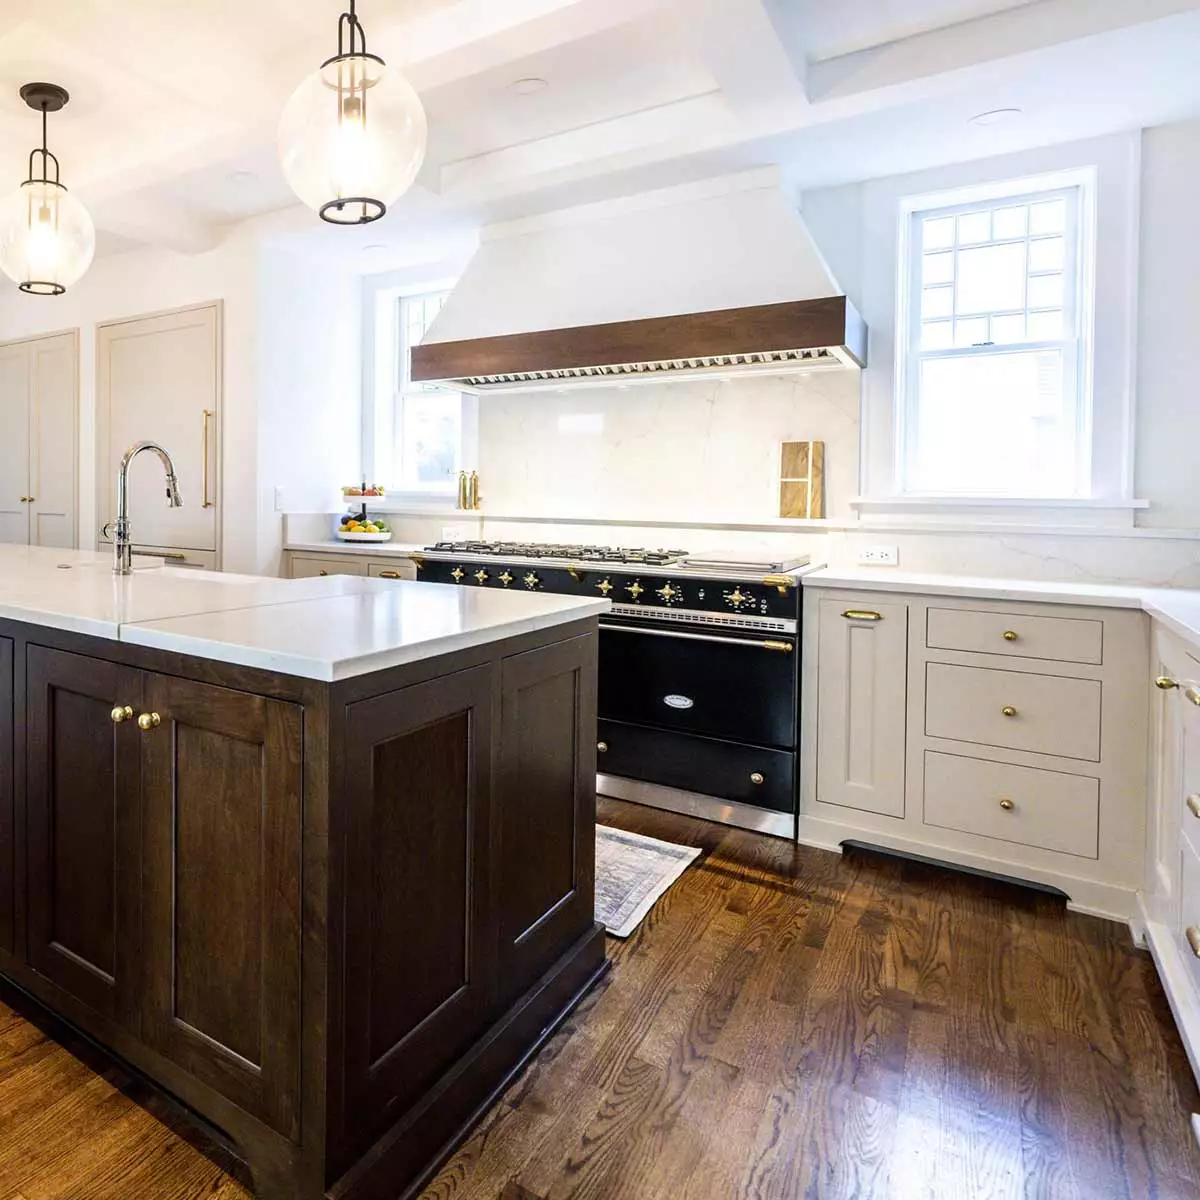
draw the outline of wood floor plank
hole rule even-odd
[[[606,799],[599,806],[604,823],[701,848],[704,854],[661,899],[630,939],[608,942],[614,970],[560,1028],[427,1187],[426,1200],[1195,1200],[1200,1196],[1200,1158],[1189,1126],[1200,1097],[1149,955],[1133,946],[1125,927],[1068,912],[1060,901],[1003,883],[857,851],[838,855]],[[248,1192],[179,1131],[170,1109],[114,1068],[58,1044],[10,1005],[0,1001],[0,1200],[250,1200]]]

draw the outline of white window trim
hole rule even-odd
[[[456,481],[450,480],[445,488],[395,490],[389,486],[392,481],[381,478],[391,454],[380,449],[394,445],[394,419],[396,398],[396,353],[399,336],[399,301],[403,298],[451,289],[461,271],[461,264],[443,263],[425,267],[418,275],[408,270],[363,278],[364,334],[363,350],[362,461],[367,480],[390,488],[384,501],[371,504],[372,509],[383,512],[409,511],[415,508],[437,511],[456,511],[458,497]],[[470,393],[458,393],[462,407],[462,462],[472,464],[478,461],[478,398]]]
[[[870,366],[864,371],[860,459],[860,496],[850,502],[861,518],[942,521],[951,518],[984,524],[1013,522],[1132,526],[1135,512],[1148,505],[1132,495],[1133,478],[1141,136],[1134,132],[869,182],[862,189],[862,266],[861,309],[871,331]],[[907,368],[899,344],[903,326],[898,324],[901,238],[910,211],[930,206],[927,198],[952,192],[965,199],[1003,196],[1006,185],[1025,193],[1090,170],[1094,175],[1093,230],[1096,305],[1087,318],[1093,333],[1090,459],[1092,495],[1059,501],[1041,497],[907,496],[899,489],[900,371]]]

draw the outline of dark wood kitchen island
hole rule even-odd
[[[161,569],[116,581],[86,554],[0,556],[0,974],[172,1095],[247,1161],[263,1200],[383,1200],[413,1194],[503,1085],[604,969],[603,933],[593,920],[596,616],[604,604],[345,578],[302,581],[210,580]]]

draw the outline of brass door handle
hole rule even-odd
[[[401,577],[400,573],[396,571],[381,571],[378,577],[385,579],[400,579]]]
[[[1011,718],[1017,716],[1018,711],[1014,706],[1006,705],[1001,709],[1003,716]]]
[[[1195,957],[1200,958],[1200,928],[1195,926],[1191,926],[1186,929],[1185,936],[1187,941]]]
[[[757,771],[750,774],[750,782],[756,786],[761,785],[765,782],[765,778],[763,774]]]
[[[597,744],[597,750],[599,753],[603,753],[607,752],[609,748],[607,742],[603,741],[599,741]]]
[[[1200,795],[1196,794],[1191,794],[1186,797],[1185,802],[1186,806],[1191,814],[1200,820]]]
[[[1015,631],[1007,630],[1003,634],[1003,639],[1009,642],[1014,642],[1018,640],[1018,635]]]
[[[1161,690],[1171,690],[1179,687],[1178,681],[1166,676],[1160,676],[1155,679],[1155,686]]]
[[[1012,812],[1015,808],[1015,803],[1011,799],[1006,798],[999,800],[999,805],[1001,809],[1007,812]]]
[[[111,720],[117,725],[133,718],[134,714],[132,707],[127,705],[118,705],[113,708],[111,712]]]
[[[204,409],[203,414],[202,447],[202,508],[207,509],[215,506],[209,495],[210,453],[209,447],[210,439],[210,425],[211,419],[214,415],[213,411]]]
[[[137,721],[139,729],[143,732],[148,732],[161,725],[161,716],[155,712],[145,713],[138,716]]]
[[[877,612],[866,610],[847,610],[841,614],[843,618],[851,620],[877,622],[883,619],[881,614]]]

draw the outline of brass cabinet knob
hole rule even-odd
[[[1001,809],[1007,812],[1012,812],[1015,808],[1015,803],[1011,799],[1006,798],[999,800],[999,805]]]
[[[1160,676],[1155,679],[1155,686],[1162,690],[1171,690],[1179,687],[1178,681],[1166,676]]]
[[[1003,639],[1009,642],[1014,642],[1018,640],[1018,634],[1014,631],[1008,630],[1003,633]]]
[[[322,569],[319,572],[319,577],[327,577],[329,574],[328,570]]]
[[[111,712],[111,720],[117,725],[133,718],[134,714],[132,707],[127,705],[118,705],[113,708]]]
[[[1200,958],[1200,927],[1195,926],[1191,926],[1186,929],[1185,935],[1187,942],[1195,957]]]
[[[1187,808],[1194,817],[1200,819],[1200,794],[1191,794],[1186,797],[1185,802]]]
[[[603,741],[599,741],[597,744],[597,751],[600,753],[604,753],[608,751],[609,747],[607,742]]]
[[[751,783],[755,785],[761,785],[765,782],[765,778],[763,774],[757,771],[751,773],[750,778]]]
[[[1017,716],[1017,710],[1014,706],[1006,705],[1001,710],[1003,715],[1010,718]]]
[[[141,731],[147,732],[161,725],[161,717],[157,712],[145,713],[138,716],[137,721],[138,726]]]

